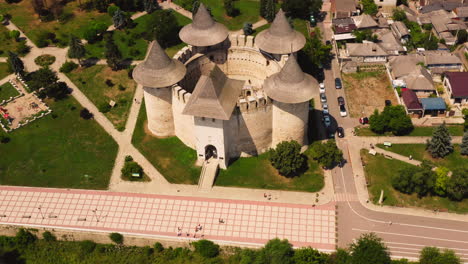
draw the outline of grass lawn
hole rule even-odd
[[[98,107],[102,104],[109,103],[111,99],[117,103],[110,111],[105,114],[114,125],[118,129],[122,131],[125,127],[126,122],[130,109],[136,87],[136,83],[128,77],[128,70],[113,71],[108,67],[104,65],[95,65],[90,67],[83,67],[76,69],[67,75],[91,101]],[[106,83],[106,80],[112,80],[113,86],[109,87]],[[118,86],[121,85],[126,89],[121,91]]]
[[[393,89],[390,84],[390,81],[385,71],[376,71],[372,72],[363,72],[347,74],[342,75],[346,97],[348,99],[347,106],[351,117],[371,116],[375,109],[382,111],[385,105],[385,100],[391,100],[395,105],[396,99]]]
[[[0,101],[6,100],[12,97],[19,95],[18,91],[8,82],[0,86]]]
[[[18,129],[8,134],[11,140],[8,144],[0,144],[0,185],[17,185],[66,188],[103,189],[107,188],[118,149],[117,143],[102,129],[98,123],[92,120],[85,120],[79,117],[80,105],[74,98],[70,97],[66,99],[56,102],[49,100],[45,102],[53,109],[53,113],[26,126]],[[0,134],[5,134],[4,130],[0,130]]]
[[[294,191],[300,191],[315,192],[321,190],[324,186],[324,180],[323,173],[318,163],[309,158],[308,161],[309,168],[302,176],[291,178],[281,176],[271,164],[266,154],[262,154],[257,157],[241,158],[238,159],[228,166],[228,170],[220,170],[216,180],[215,185],[222,186],[242,187],[266,189],[276,189]]]
[[[150,15],[145,15],[135,20],[136,25],[134,28],[126,30],[115,30],[113,34],[113,38],[121,53],[123,58],[137,60],[144,60],[149,43],[140,36],[145,30],[150,22]],[[86,44],[85,46],[87,53],[87,57],[104,58],[105,48],[105,42],[103,40],[90,44]],[[190,19],[174,11],[173,13],[177,19],[178,23],[181,27],[192,22]],[[180,49],[186,45],[185,43],[180,43],[166,49],[166,50],[171,57]],[[178,34],[178,32],[174,32],[174,34]]]
[[[461,156],[459,145],[455,145],[455,151],[442,159],[436,159],[432,158],[430,154],[425,150],[426,146],[425,144],[392,144],[392,147],[387,148],[381,144],[377,144],[378,147],[390,151],[409,157],[410,155],[416,160],[426,160],[431,161],[434,165],[439,166],[443,166],[448,168],[451,170],[464,166],[462,165],[468,166],[468,157]]]
[[[230,30],[239,30],[243,28],[244,23],[249,22],[253,24],[260,19],[259,14],[260,2],[251,0],[242,0],[234,1],[235,8],[239,9],[240,13],[238,16],[232,18],[226,15],[225,10],[223,3],[218,0],[201,0],[207,7],[211,9],[211,13],[216,21],[223,24]],[[181,5],[181,0],[175,0],[174,3]]]
[[[147,117],[144,103],[142,103],[132,141],[135,147],[141,151],[142,153],[169,182],[183,184],[197,184],[201,171],[201,167],[194,166],[197,158],[196,151],[188,147],[184,144],[176,137],[162,138],[158,138],[152,135],[147,129]]]
[[[0,24],[0,57],[7,57],[8,55],[8,51],[16,52],[16,47],[18,46],[19,42],[9,38],[9,31],[4,25]]]
[[[83,39],[83,33],[91,21],[102,22],[110,26],[112,24],[110,16],[106,13],[100,13],[96,11],[81,11],[78,7],[78,1],[69,1],[65,6],[63,12],[66,13],[73,14],[71,19],[64,23],[61,23],[55,20],[50,22],[41,22],[39,18],[33,10],[31,1],[23,1],[13,4],[8,4],[1,0],[0,5],[0,13],[7,13],[11,14],[13,23],[21,29],[32,41],[36,43],[40,33],[45,31],[55,33],[56,37],[59,41],[58,46],[61,43],[67,45],[69,39],[69,35],[73,34]]]
[[[8,71],[8,64],[6,63],[0,63],[0,80],[4,78],[9,75],[11,74]]]
[[[437,127],[416,126],[412,132],[405,136],[432,136],[432,132]],[[356,135],[361,136],[388,136],[393,134],[390,132],[381,135],[377,134],[370,130],[371,129],[367,126],[365,127],[356,127],[355,129]],[[449,125],[447,127],[449,131],[452,136],[463,136],[463,125]]]
[[[253,36],[257,36],[261,31],[268,29],[271,25],[270,24],[266,24],[256,29],[254,29],[254,31]]]
[[[468,213],[468,198],[460,202],[451,201],[447,198],[433,196],[435,197],[427,196],[429,197],[418,198],[416,194],[410,195],[401,193],[391,187],[391,180],[397,171],[395,168],[401,168],[407,166],[414,166],[402,161],[396,160],[390,160],[379,154],[375,156],[370,155],[367,150],[361,150],[361,155],[363,160],[366,165],[365,170],[366,175],[369,185],[368,189],[373,203],[377,204],[379,199],[381,190],[384,190],[384,205],[404,207],[420,207],[431,210],[435,209],[439,209],[442,211],[446,211],[460,213]]]

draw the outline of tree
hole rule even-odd
[[[264,18],[265,18],[266,10],[266,6],[267,0],[260,0],[260,2],[259,15]]]
[[[144,0],[143,4],[144,8],[144,12],[145,11],[149,14],[150,14],[159,9],[160,9],[159,3],[155,0]]]
[[[461,145],[460,146],[460,153],[463,155],[468,155],[468,131],[466,132],[465,132],[463,136]]]
[[[128,19],[125,13],[119,9],[115,11],[113,17],[112,15],[113,24],[116,29],[121,29],[127,26],[128,24]]]
[[[18,56],[16,53],[8,51],[8,57],[7,61],[9,69],[14,73],[18,75],[22,75],[24,72],[24,65],[22,61]]]
[[[313,159],[318,161],[323,167],[328,168],[332,168],[336,164],[341,162],[343,158],[343,154],[341,150],[337,146],[335,140],[328,140],[326,143],[318,142],[313,143],[310,150],[310,154]]]
[[[432,171],[432,166],[428,164],[429,163],[423,161],[423,162],[419,168],[418,172],[417,172],[413,175],[412,180],[414,186],[414,190],[418,195],[418,197],[422,197],[425,196],[433,191],[436,179],[436,176],[434,171]]]
[[[128,161],[130,162],[125,162],[125,164],[121,171],[122,172],[122,176],[124,176],[128,178],[131,178],[133,173],[136,173],[140,175],[141,177],[143,174],[143,169],[137,162],[133,161]]]
[[[21,248],[24,248],[31,244],[33,244],[37,239],[37,237],[35,235],[28,231],[22,228],[20,228],[15,237],[16,244]]]
[[[449,176],[448,178],[449,169],[445,167],[439,167],[435,169],[436,178],[435,182],[434,191],[437,195],[441,196],[445,196],[446,194],[447,187],[448,183],[450,180]]]
[[[244,35],[249,36],[247,35],[252,35],[253,33],[253,25],[250,23],[244,23],[243,30]]]
[[[461,262],[460,258],[456,256],[454,252],[451,250],[447,250],[447,249],[442,252],[437,248],[435,247],[426,247],[421,250],[420,260],[419,264],[461,264]]]
[[[107,25],[104,23],[94,21],[90,23],[90,25],[84,30],[83,37],[90,43],[91,43],[95,42],[98,38],[98,36],[107,31]]]
[[[311,14],[318,14],[320,11],[323,3],[322,0],[289,0],[287,1],[283,1],[282,8],[288,15],[294,18],[308,19]]]
[[[270,240],[260,252],[258,258],[260,263],[279,264],[290,264],[294,263],[293,260],[294,251],[291,244],[289,243],[287,239],[281,240],[277,238]]]
[[[216,244],[209,240],[203,239],[192,243],[195,249],[195,252],[206,258],[213,258],[219,255],[219,245]]]
[[[468,198],[468,168],[464,168],[458,169],[454,171],[447,185],[447,195],[451,200],[460,201],[466,198]]]
[[[169,10],[157,10],[149,15],[148,23],[146,23],[146,27],[143,32],[142,37],[149,41],[156,39],[160,45],[164,48],[166,48],[172,45],[180,43],[180,40],[177,34],[174,34],[174,32],[178,32],[180,29],[177,19],[174,15],[173,11]]]
[[[356,38],[356,42],[362,43],[365,40],[375,42],[379,41],[378,40],[378,36],[374,34],[373,33],[370,29],[360,30],[355,29],[352,33]]]
[[[65,82],[56,82],[45,86],[43,91],[39,91],[39,95],[43,97],[46,97],[53,98],[56,100],[64,99],[69,93],[69,88]]]
[[[350,257],[351,259],[349,252],[344,249],[340,248],[339,247],[336,251],[336,252],[331,253],[328,259],[328,260],[327,264],[349,264],[350,262]]]
[[[414,186],[412,178],[414,174],[415,174],[419,171],[418,167],[412,166],[407,166],[398,170],[397,174],[392,179],[392,186],[397,190],[403,193],[410,194],[414,192]]]
[[[16,41],[18,41],[20,36],[20,32],[17,30],[13,30],[9,32],[9,37],[15,40]]]
[[[414,128],[410,118],[407,114],[403,106],[399,105],[395,106],[386,106],[383,112],[379,114],[379,113],[376,109],[373,115],[370,116],[370,129],[374,132],[380,134],[385,132],[390,131],[395,135],[404,135],[410,133]]]
[[[386,130],[386,126],[384,120],[377,109],[375,109],[373,114],[369,117],[370,129],[374,132],[378,134],[383,134]]]
[[[351,259],[351,264],[361,264],[365,263],[380,264],[390,264],[391,260],[390,255],[387,248],[384,244],[381,238],[377,237],[374,233],[368,233],[360,236],[358,240],[350,245]]]
[[[62,82],[58,82],[58,78],[55,72],[46,67],[38,70],[29,74],[27,78],[31,80],[28,83],[30,88],[34,91],[37,91],[40,97],[45,97],[54,98],[55,100],[59,100],[65,98],[69,92],[69,89],[66,83]]]
[[[266,0],[265,15],[264,17],[267,21],[271,23],[274,19],[276,15],[276,8],[274,0]]]
[[[321,253],[317,250],[309,247],[305,248],[296,249],[294,253],[293,259],[293,263],[298,264],[323,264],[327,263],[328,256],[325,254]]]
[[[48,242],[52,242],[57,240],[57,239],[51,232],[47,231],[44,231],[42,235],[44,240]]]
[[[114,5],[110,5],[109,7],[108,5],[107,12],[110,17],[113,17],[114,13],[118,10],[120,10],[120,8],[118,6]]]
[[[105,57],[107,61],[108,66],[113,70],[115,71],[120,69],[120,65],[122,56],[119,50],[112,37],[112,35],[109,35],[106,39],[106,44]]]
[[[453,147],[451,143],[451,137],[447,128],[444,121],[444,123],[443,124],[436,128],[433,132],[432,139],[428,140],[426,146],[426,150],[430,153],[433,158],[442,158],[446,156],[452,152],[453,151]]]
[[[392,12],[393,18],[394,20],[399,21],[403,21],[407,20],[407,17],[405,11],[399,8],[395,8],[394,10],[393,8],[393,14]]]
[[[457,32],[457,42],[458,44],[462,44],[466,42],[468,39],[468,34],[466,30],[460,30],[458,31]]]
[[[303,49],[299,52],[298,57],[298,61],[302,68],[309,70],[309,74],[310,73],[315,76],[319,75],[320,72],[323,72],[324,65],[329,65],[331,58],[331,53],[332,45],[324,45],[322,39],[322,34],[319,28],[315,27],[313,33],[313,37],[307,38],[306,43]]]
[[[375,3],[374,0],[362,0],[361,3],[363,8],[363,12],[372,16],[376,15],[378,11],[378,7]]]
[[[86,108],[82,108],[84,109],[81,109],[80,113],[80,117],[86,120],[88,120],[92,118],[93,116],[93,114]]]
[[[271,150],[269,159],[273,167],[277,169],[281,175],[288,176],[292,176],[297,175],[300,169],[304,167],[305,161],[305,157],[300,152],[301,147],[297,141],[283,141],[278,144],[275,149]]]
[[[110,239],[115,243],[120,245],[123,244],[124,238],[122,234],[118,233],[111,233],[109,236]]]
[[[79,64],[81,65],[81,59],[85,56],[86,52],[86,50],[80,39],[73,35],[71,35],[69,43],[68,57],[78,59]]]
[[[225,0],[223,1],[226,14],[230,17],[234,17],[238,15],[239,14],[239,10],[234,7],[234,3],[233,0]]]

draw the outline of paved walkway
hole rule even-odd
[[[14,74],[11,74],[7,76],[0,80],[0,85],[2,85],[12,79],[16,78]]]
[[[143,234],[173,240],[191,240],[204,238],[224,243],[257,246],[263,246],[270,238],[286,238],[295,246],[309,246],[330,252],[335,249],[336,233],[335,203],[313,207],[305,205],[283,204],[275,204],[264,202],[251,202],[220,199],[203,199],[188,197],[118,193],[103,191],[70,190],[0,186],[0,223],[36,227],[112,232],[120,232],[126,234]],[[202,230],[194,231],[199,224]]]

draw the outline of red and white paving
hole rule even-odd
[[[309,246],[323,250],[334,250],[336,243],[336,210],[335,203],[317,206],[267,202],[262,202],[159,195],[78,190],[0,186],[0,224],[6,224],[81,230],[113,232],[163,237],[167,239],[184,240],[204,238],[222,242],[235,244],[262,245],[272,238],[286,238],[295,246]],[[202,228],[195,233],[195,228],[200,224]],[[220,223],[221,218],[225,223]]]

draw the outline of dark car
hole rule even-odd
[[[344,135],[344,131],[343,127],[338,127],[337,130],[337,134],[339,138],[343,138],[345,134]]]
[[[340,105],[345,105],[345,101],[343,97],[341,96],[340,95],[337,99],[339,105],[342,106]]]
[[[342,83],[340,78],[336,78],[335,81],[335,88],[337,89],[341,89],[342,87]]]
[[[385,100],[385,106],[391,106],[392,105],[391,100]]]

